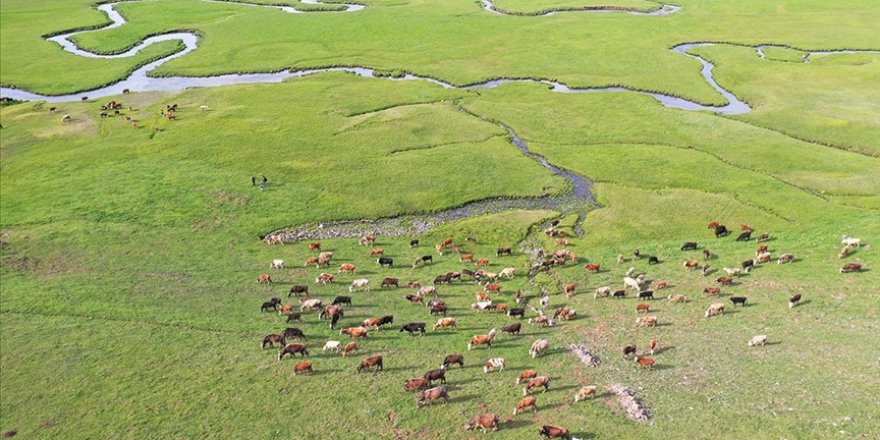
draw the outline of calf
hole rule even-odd
[[[283,359],[284,356],[289,354],[291,357],[295,357],[296,354],[301,354],[302,358],[309,355],[307,348],[304,344],[296,343],[292,343],[284,346],[280,351],[278,357],[279,361]]]
[[[413,378],[406,381],[404,385],[404,390],[408,392],[422,391],[428,389],[430,386],[430,382],[423,378]]]
[[[382,248],[373,248],[370,253],[370,257],[373,257],[380,256],[384,255],[384,249]]]
[[[597,394],[597,386],[583,386],[574,397],[575,404],[581,400],[585,400],[588,395],[592,398],[595,398]]]
[[[482,259],[478,259],[475,264],[478,267],[484,267],[489,266],[490,263],[489,259],[485,258],[480,258]]]
[[[858,263],[848,263],[841,267],[840,269],[840,273],[860,272],[862,267],[862,265]]]
[[[642,300],[642,299],[653,300],[654,296],[653,297],[654,292],[649,290],[647,291],[643,291],[639,293],[639,299]]]
[[[730,300],[734,306],[735,306],[739,305],[744,306],[747,300],[747,298],[745,297],[739,296],[735,296],[730,298]]]
[[[540,354],[548,349],[550,344],[548,340],[544,339],[539,339],[533,343],[529,351],[529,355],[533,358],[535,358]]]
[[[490,428],[493,432],[498,430],[500,416],[498,414],[492,413],[485,413],[487,414],[482,414],[475,417],[464,426],[464,430],[469,430],[479,428],[485,433]]]
[[[515,416],[529,408],[533,412],[537,412],[538,409],[536,404],[537,398],[534,396],[526,396],[518,402],[513,412],[514,417]]]
[[[293,305],[291,304],[281,304],[279,311],[278,309],[279,315],[281,315],[291,313],[293,310]]]
[[[696,250],[697,250],[697,243],[695,242],[685,242],[680,248],[681,251]]]
[[[265,349],[266,346],[273,347],[275,343],[283,345],[285,344],[285,339],[283,335],[275,334],[267,334],[264,338],[261,344],[261,349]]]
[[[523,390],[523,396],[527,395],[530,390],[537,388],[543,388],[542,392],[546,392],[549,388],[550,378],[546,376],[541,376],[530,379],[526,385]]]
[[[483,368],[484,373],[488,373],[493,370],[498,369],[499,372],[503,372],[505,367],[505,362],[504,358],[491,358],[486,363]]]
[[[520,333],[521,329],[521,323],[514,323],[502,327],[501,331],[509,334],[512,335],[516,334],[517,335]]]
[[[311,242],[313,243],[309,243],[308,246],[309,250],[314,251],[320,251],[321,249],[321,243],[319,242]]]
[[[385,257],[381,257],[377,259],[377,263],[382,267],[387,266],[390,268],[394,267],[393,266],[393,259],[391,258]]]
[[[799,303],[802,298],[802,294],[797,294],[795,295],[790,297],[789,300],[789,308],[793,308],[794,307]]]
[[[305,335],[301,329],[289,327],[284,330],[283,335],[285,339],[294,339],[292,338],[301,339],[305,339]]]
[[[757,335],[759,336],[755,336],[748,342],[748,346],[755,346],[759,345],[764,346],[767,342],[768,338],[767,335]]]
[[[639,366],[641,368],[652,369],[653,365],[655,364],[655,360],[651,358],[644,357],[640,357],[636,356],[635,361]]]
[[[404,331],[408,332],[412,336],[418,334],[424,337],[425,333],[425,323],[417,322],[419,323],[409,323],[401,327],[400,332],[404,332]]]
[[[441,369],[437,369],[428,371],[423,377],[426,380],[431,384],[434,380],[435,381],[439,380],[442,385],[446,383],[445,373],[445,369]]]
[[[708,229],[713,229],[717,228],[720,224],[720,222],[716,221],[712,221],[708,223],[707,228]]]
[[[634,345],[628,345],[623,348],[623,355],[624,359],[628,359],[630,355],[636,355],[637,353],[637,347]]]
[[[294,368],[293,375],[308,373],[313,373],[313,367],[311,362],[307,361],[302,361],[297,363]]]
[[[567,429],[561,427],[550,425],[543,425],[539,430],[539,434],[541,438],[552,439],[570,439],[571,437]]]
[[[365,370],[369,370],[370,368],[374,368],[374,374],[378,374],[379,371],[383,370],[383,359],[381,355],[376,355],[363,359],[360,363],[356,370],[358,374]]]
[[[382,288],[389,287],[399,288],[399,280],[396,278],[392,278],[388,277],[383,279],[381,285]]]
[[[447,355],[444,360],[440,367],[443,370],[447,369],[450,365],[457,364],[463,369],[463,356],[458,354],[454,354],[452,355]]]
[[[438,400],[443,399],[444,403],[448,403],[448,392],[447,388],[442,386],[429,389],[421,392],[418,397],[416,401],[417,410],[418,409],[425,405],[430,404]]]

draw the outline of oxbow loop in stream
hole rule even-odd
[[[810,61],[811,57],[815,57],[838,54],[858,54],[862,53],[875,54],[880,53],[878,50],[839,50],[817,51],[805,51],[787,46],[775,45],[760,45],[755,47],[757,55],[762,59],[767,59],[766,57],[765,50],[769,48],[788,49],[798,51],[804,53],[801,62],[806,63]]]
[[[192,52],[198,45],[198,35],[186,32],[175,32],[150,37],[123,53],[110,55],[97,54],[79,48],[69,39],[75,35],[93,30],[81,30],[67,33],[48,38],[61,46],[66,51],[78,56],[109,59],[130,57],[156,42],[178,40],[184,44],[184,49],[138,68],[128,77],[112,85],[84,92],[64,95],[42,95],[11,88],[0,88],[0,96],[17,100],[42,100],[50,102],[65,102],[78,101],[84,96],[99,98],[121,94],[124,89],[135,92],[156,91],[171,92],[200,87],[213,87],[238,84],[277,83],[287,79],[325,72],[344,71],[364,77],[378,77],[373,69],[358,67],[343,67],[308,69],[292,71],[287,70],[273,73],[232,74],[202,77],[149,77],[149,73],[164,63]],[[688,110],[704,110],[724,114],[741,114],[750,110],[746,104],[719,86],[712,76],[712,64],[698,56],[687,53],[686,49],[709,43],[677,45],[673,50],[700,61],[703,66],[702,75],[712,87],[728,99],[728,104],[722,107],[707,106],[682,98],[659,93],[636,90],[624,87],[574,88],[560,82],[536,79],[497,79],[459,87],[437,79],[409,74],[396,78],[380,76],[392,80],[420,80],[430,82],[445,88],[470,90],[496,87],[509,82],[529,82],[547,85],[552,91],[564,93],[627,92],[648,94],[667,107]],[[98,9],[106,13],[111,23],[100,29],[108,29],[122,26],[127,21],[114,9],[118,2],[98,5]],[[305,13],[290,6],[264,5],[235,1],[226,1],[251,7],[262,7],[278,9],[288,13]],[[363,5],[321,3],[317,0],[307,0],[303,3],[315,4],[342,5],[345,9],[337,12],[354,12],[363,9]],[[674,12],[668,5],[649,14],[658,15]],[[202,0],[207,1],[225,1],[220,0]]]
[[[665,4],[659,6],[661,8],[651,11],[644,11],[633,8],[617,6],[595,6],[573,7],[549,8],[533,13],[512,12],[496,7],[492,0],[481,0],[481,4],[484,10],[499,15],[530,16],[550,16],[559,13],[577,12],[584,13],[601,13],[624,12],[633,15],[658,16],[670,15],[680,10],[682,6]]]

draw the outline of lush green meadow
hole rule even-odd
[[[880,312],[877,241],[880,236],[879,54],[828,55],[797,64],[798,49],[768,48],[761,60],[753,47],[723,44],[694,50],[716,64],[717,81],[753,106],[753,113],[731,116],[666,109],[649,96],[629,92],[561,94],[531,83],[473,91],[446,89],[421,81],[391,81],[331,72],[273,84],[196,89],[180,93],[137,93],[96,101],[54,104],[32,102],[0,107],[0,432],[17,431],[17,438],[289,438],[390,439],[535,438],[541,424],[564,425],[580,438],[878,439]],[[803,49],[879,48],[874,2],[760,1],[735,2],[681,1],[682,11],[663,18],[617,13],[563,13],[548,17],[498,17],[473,2],[370,0],[360,13],[291,14],[234,4],[163,0],[119,5],[130,24],[80,35],[76,42],[94,50],[117,52],[154,33],[184,29],[199,31],[199,50],[161,66],[161,74],[197,75],[341,64],[410,71],[461,84],[499,76],[547,77],[585,86],[623,84],[720,104],[723,100],[700,78],[698,62],[667,49],[687,41],[784,44]],[[552,164],[593,179],[598,205],[585,217],[585,236],[568,238],[579,262],[528,281],[526,247],[560,248],[539,231],[562,213],[551,210],[512,210],[451,222],[419,235],[377,238],[396,267],[382,270],[354,237],[320,240],[338,263],[356,263],[358,275],[340,275],[333,286],[316,286],[305,241],[269,247],[259,237],[271,231],[309,223],[436,212],[484,198],[564,194],[570,184],[516,149],[499,123],[509,127]],[[155,46],[134,58],[92,61],[63,52],[41,35],[102,24],[104,17],[85,2],[12,1],[0,2],[0,83],[47,93],[73,92],[117,80],[137,65],[174,49],[174,44]],[[494,300],[511,306],[518,288],[536,305],[540,285],[551,292],[551,307],[572,306],[579,316],[550,329],[525,323],[522,336],[499,335],[492,349],[466,350],[469,338],[514,321],[506,315],[470,309],[478,286],[468,282],[439,287],[459,328],[415,337],[396,331],[403,323],[437,320],[402,298],[410,289],[378,289],[383,276],[429,284],[435,275],[466,267],[455,254],[437,255],[432,246],[447,237],[491,263],[489,270],[518,269]],[[341,326],[354,326],[369,317],[393,314],[397,325],[371,334],[352,357],[320,353],[325,340],[344,340],[314,313],[303,319],[315,375],[292,376],[294,361],[257,347],[265,334],[286,328],[282,315],[258,312],[263,300],[285,294],[292,284],[309,284],[314,296],[329,301],[360,276],[371,280],[373,291],[355,294]],[[722,291],[726,315],[706,320],[703,288],[753,254],[757,243],[715,237],[704,225],[712,219],[736,230],[741,222],[771,233],[770,251],[798,257],[791,265],[764,264]],[[661,326],[637,329],[634,299],[593,299],[596,286],[618,287],[630,266],[673,285],[655,295],[687,294],[687,304],[650,303]],[[466,368],[448,372],[451,401],[418,410],[402,383],[436,367],[451,353],[464,353]],[[616,384],[632,387],[654,414],[648,423],[631,421],[610,393],[574,405],[578,386]],[[517,372],[531,367],[553,378],[535,414],[511,415],[523,391],[513,383]],[[643,371],[620,355],[624,344],[644,346],[652,336],[662,344],[654,371]],[[678,250],[683,241],[697,241],[714,254],[709,278],[682,268],[682,261],[702,255]],[[482,410],[501,413],[502,429],[495,434],[464,433],[462,424]],[[601,3],[498,0],[497,6],[527,11]],[[382,353],[386,369],[378,376],[354,373],[360,358]],[[569,343],[586,343],[602,363],[589,369],[566,349]],[[867,243],[845,260],[837,259],[842,234],[859,236]],[[617,265],[616,258],[637,248],[663,262],[650,267],[644,259]],[[98,118],[101,103],[121,99],[127,117]],[[551,340],[551,352],[532,360],[527,347],[539,337]],[[484,375],[480,366],[490,357],[505,357],[508,370]],[[865,272],[840,275],[843,262],[862,262]],[[167,103],[180,105],[174,122],[161,117]],[[769,345],[747,348],[748,339],[767,333]],[[408,263],[429,253],[435,263],[415,269]],[[747,295],[748,306],[731,309],[728,298]],[[251,186],[250,177],[271,179],[266,191]],[[578,284],[572,299],[559,293],[569,281]],[[598,275],[583,272],[586,262],[602,263]],[[274,285],[254,283],[258,274],[271,273]],[[563,214],[563,230],[570,233],[576,216]],[[513,256],[495,257],[499,246],[513,246]],[[805,299],[791,310],[786,300],[799,292]],[[653,7],[630,0],[600,5]],[[268,269],[276,257],[288,262],[284,270]]]

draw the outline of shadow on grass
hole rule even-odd
[[[674,346],[662,346],[656,349],[655,348],[654,354],[660,354],[670,350],[674,350],[677,348]]]
[[[501,425],[504,429],[514,429],[523,428],[534,424],[534,422],[528,420],[520,419],[515,420],[513,419],[509,419]],[[539,408],[540,412],[543,408]]]
[[[455,396],[451,398],[450,398],[449,402],[452,403],[457,403],[470,401],[482,396],[479,394],[466,394],[468,395],[459,396]]]

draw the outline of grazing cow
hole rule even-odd
[[[325,285],[332,284],[333,278],[335,277],[331,274],[327,273],[321,273],[315,280],[315,284],[321,284]]]
[[[382,248],[373,248],[370,253],[370,257],[373,257],[380,256],[384,255],[384,249]]]
[[[484,373],[488,373],[493,370],[498,369],[499,372],[503,372],[505,367],[505,362],[504,358],[491,358],[486,363],[483,368]]]
[[[699,261],[695,259],[688,259],[690,260],[686,260],[683,264],[683,268],[684,267],[691,270],[697,269],[700,265]]]
[[[322,352],[332,351],[336,353],[340,351],[341,346],[341,342],[339,341],[338,341],[331,340],[326,342],[322,349]]]
[[[649,290],[645,291],[639,292],[639,297],[638,295],[639,300],[647,299],[648,300],[654,300],[654,295],[653,297],[654,292]]]
[[[382,280],[381,286],[382,288],[389,287],[399,288],[399,280],[396,278],[387,277]]]
[[[719,225],[714,228],[715,239],[719,238],[717,237],[726,236],[730,234],[730,233],[724,225]]]
[[[735,296],[730,298],[730,300],[734,306],[735,306],[739,305],[744,306],[747,300],[747,297],[737,296]]]
[[[766,263],[770,261],[771,257],[771,253],[767,252],[757,255],[755,259],[756,263]]]
[[[301,323],[302,321],[303,323],[301,313],[297,312],[293,312],[289,314],[288,315],[286,321],[288,323],[290,323],[296,321]]]
[[[546,327],[551,327],[555,326],[555,321],[549,317],[544,315],[540,315],[536,317],[528,319],[528,323],[533,324],[541,324]]]
[[[349,342],[343,347],[342,352],[342,356],[347,358],[348,354],[350,354],[355,352],[355,351],[359,350],[359,347],[356,342]]]
[[[342,273],[342,272],[354,274],[356,270],[356,266],[355,265],[346,263],[347,264],[342,264],[338,269],[338,273]]]
[[[844,246],[838,254],[838,259],[842,259],[846,257],[853,251],[854,247],[854,246],[848,244],[848,245]]]
[[[859,238],[854,237],[850,237],[844,234],[842,238],[841,244],[854,246],[855,247],[860,247],[861,241],[861,239]]]
[[[712,303],[708,308],[705,313],[706,318],[714,316],[723,315],[724,311],[724,303]]]
[[[654,364],[655,364],[655,360],[651,358],[644,357],[640,357],[636,356],[635,361],[641,368],[652,369]]]
[[[393,266],[393,259],[388,257],[381,257],[377,259],[377,264],[379,264],[381,268],[382,267],[387,266],[390,268],[394,267]]]
[[[623,284],[624,282],[624,288],[631,288],[637,291],[641,291],[641,282],[636,278],[629,277],[627,276],[628,277],[624,277]]]
[[[350,306],[352,305],[351,298],[352,297],[346,296],[337,296],[330,305],[346,305]]]
[[[744,232],[752,232],[755,230],[746,224],[740,224],[741,231]]]
[[[585,400],[588,395],[592,398],[595,398],[597,394],[597,386],[585,386],[580,389],[574,398],[574,402],[576,403],[582,400]]]
[[[283,269],[284,267],[284,260],[280,259],[273,259],[271,263],[270,264],[270,269]]]
[[[650,304],[641,303],[637,304],[636,311],[638,313],[649,313],[650,311]]]
[[[377,329],[382,326],[384,325],[388,325],[393,324],[394,319],[392,315],[386,315],[381,318],[380,319],[377,325]]]
[[[747,273],[753,268],[755,264],[755,260],[753,259],[749,259],[748,260],[744,260],[741,264],[743,271]]]
[[[552,439],[570,439],[571,437],[567,429],[561,427],[550,425],[543,425],[539,430],[539,434],[541,438]]]
[[[293,310],[293,305],[291,304],[284,304],[282,305],[281,305],[278,311],[280,316],[281,315],[288,314],[292,312]]]
[[[536,370],[525,370],[519,374],[515,382],[517,385],[524,381],[527,381],[532,379],[538,377],[538,374]]]
[[[472,262],[475,256],[471,253],[468,253],[460,255],[459,260],[460,263],[471,262]]]
[[[295,285],[290,288],[290,289],[287,296],[289,297],[293,295],[297,295],[298,296],[303,294],[307,297],[309,295],[308,286],[304,285]]]
[[[260,311],[263,312],[271,310],[277,311],[280,301],[269,300],[271,301],[264,302],[261,306],[261,307]]]
[[[471,351],[475,347],[481,345],[485,345],[489,348],[491,348],[491,344],[496,334],[496,329],[492,328],[488,334],[482,335],[474,335],[468,344],[468,351]]]
[[[321,249],[321,243],[319,242],[313,242],[308,244],[308,247],[310,251],[320,251]]]
[[[764,232],[757,237],[756,242],[760,243],[763,242],[768,241],[770,238],[770,234],[766,232]]]
[[[404,389],[408,392],[422,391],[428,389],[430,386],[430,382],[423,378],[411,378],[405,382]]]
[[[639,328],[640,327],[644,327],[649,326],[653,327],[657,325],[657,317],[655,316],[645,316],[643,317],[637,318],[636,322]]]
[[[600,297],[606,297],[610,296],[611,292],[612,292],[610,287],[608,286],[603,286],[596,288],[596,289],[594,293],[594,299],[596,299]]]
[[[748,341],[748,346],[757,346],[759,345],[764,346],[767,342],[768,338],[767,335],[757,335],[750,339],[749,343]]]
[[[708,229],[714,229],[720,226],[720,222],[716,221],[712,221],[708,223],[707,228]]]
[[[742,269],[725,267],[722,270],[728,274],[730,276],[740,275],[742,273]]]
[[[736,239],[736,241],[749,241],[751,238],[752,231],[746,231],[739,234],[739,235]]]
[[[475,264],[478,267],[484,267],[489,266],[490,262],[489,263],[489,259],[485,258],[480,258],[482,259],[478,259]]]
[[[705,295],[710,296],[716,296],[720,295],[721,291],[722,290],[718,287],[706,287],[703,292]]]
[[[438,292],[436,287],[434,286],[424,286],[419,288],[418,293],[419,295],[424,296],[434,296],[434,297],[438,296]]]
[[[319,257],[315,256],[310,256],[309,258],[308,256],[303,265],[304,266],[317,265],[319,260]]]
[[[731,277],[723,276],[725,277],[720,277],[716,279],[716,283],[717,282],[722,285],[731,285],[734,283],[734,279]]]
[[[709,264],[704,264],[702,267],[701,271],[701,275],[705,277],[706,276],[707,276],[712,272]]]
[[[368,332],[367,328],[361,327],[355,327],[351,328],[347,328],[340,331],[340,335],[349,335],[350,339],[359,338],[364,338],[368,337]]]
[[[564,320],[568,320],[576,316],[577,314],[576,310],[567,307],[563,307],[556,310],[553,316],[555,318],[559,318]]]
[[[448,403],[448,391],[446,387],[441,386],[422,391],[419,395],[416,401],[417,410],[418,409],[425,405],[431,404],[435,401],[443,399],[444,403]]]
[[[493,413],[487,413],[476,416],[463,426],[465,431],[480,428],[485,433],[490,428],[493,432],[498,431],[500,415]]]
[[[418,239],[414,239],[410,241],[410,246],[411,248],[418,247],[420,243]]]
[[[596,263],[587,263],[584,267],[585,271],[592,273],[598,273],[600,270],[600,264]]]
[[[667,301],[674,303],[684,303],[686,302],[686,298],[684,295],[680,294],[674,294],[676,295],[671,295],[667,297]]]
[[[322,300],[318,299],[306,299],[304,298],[300,300],[301,304],[300,309],[301,312],[310,311],[314,309],[322,306]]]
[[[442,313],[445,317],[449,308],[444,304],[436,304],[430,307],[429,315],[441,314]]]
[[[369,318],[362,321],[361,326],[361,327],[369,329],[370,328],[375,328],[377,331],[379,328],[379,324],[381,320],[380,318]]]
[[[424,305],[424,297],[420,295],[416,294],[408,294],[404,296],[406,297],[404,298],[411,302],[410,303],[415,305],[416,304]]]
[[[680,248],[681,251],[696,250],[697,250],[697,243],[695,242],[685,242]]]
[[[263,283],[267,284],[271,284],[272,282],[271,276],[268,274],[260,274],[257,278],[257,283],[259,284],[263,284]]]
[[[658,343],[655,337],[652,337],[649,342],[649,346],[650,354],[653,355],[658,348]]]
[[[636,271],[636,269],[635,267],[631,267],[626,271],[625,276],[626,277],[633,277]]]
[[[302,330],[297,328],[292,327],[288,327],[283,331],[283,335],[285,339],[298,339],[302,340],[306,338]]]
[[[471,308],[481,311],[486,310],[492,306],[492,302],[490,301],[481,301],[471,304]]]
[[[443,362],[440,367],[442,370],[448,369],[450,365],[457,364],[463,369],[463,356],[458,354],[454,354],[446,356]]]
[[[316,264],[316,268],[325,267],[329,267],[331,263],[331,259],[329,258],[325,258],[319,257],[317,262]]]
[[[708,249],[704,249],[702,252],[703,258],[705,260],[707,260],[711,259],[712,255],[710,251]]]
[[[494,304],[493,307],[494,311],[500,313],[506,313],[509,307],[505,304]]]
[[[370,291],[369,283],[369,279],[357,279],[353,280],[349,287],[349,292],[360,291]]]
[[[307,361],[301,361],[294,366],[293,375],[303,374],[308,373],[313,373],[313,366],[311,362]]]
[[[283,345],[285,344],[285,339],[283,335],[275,334],[267,334],[264,338],[261,344],[261,349],[265,349],[266,346],[273,347],[275,343]]]
[[[654,285],[655,289],[659,290],[662,289],[669,287],[669,285],[667,281],[663,280],[657,280]]]
[[[304,357],[309,355],[307,348],[304,344],[296,343],[292,343],[284,346],[280,351],[278,357],[279,361],[283,359],[284,356],[289,354],[291,357],[295,357],[296,354],[300,354],[303,358]]]
[[[623,355],[624,359],[628,359],[630,355],[636,355],[637,353],[637,349],[636,345],[628,345],[623,348]]]
[[[655,256],[649,256],[648,259],[648,264],[650,265],[659,264],[660,262],[660,260]]]
[[[383,359],[381,355],[375,355],[362,360],[356,369],[357,373],[360,373],[365,370],[369,370],[370,368],[374,368],[374,374],[378,374],[379,371],[383,370]]]
[[[499,258],[500,257],[504,255],[512,255],[512,249],[509,247],[501,247],[497,249],[496,254]]]
[[[284,245],[283,238],[280,234],[272,234],[266,236],[265,239],[268,245],[269,245],[279,244]],[[157,130],[158,132],[158,127]]]
[[[494,283],[490,283],[485,286],[487,292],[496,293],[500,293],[502,289],[503,288],[499,285]]]
[[[431,370],[424,374],[423,378],[429,382],[432,386],[434,380],[435,381],[439,380],[441,384],[446,384],[445,372],[446,370],[442,368],[438,369]]]
[[[425,334],[425,323],[417,322],[419,323],[409,323],[401,327],[400,332],[404,332],[404,331],[408,332],[412,336],[418,334],[424,336]]]
[[[548,349],[550,344],[548,340],[544,339],[539,339],[534,342],[529,350],[529,354],[532,358],[536,358],[540,354]]]
[[[757,248],[756,252],[756,256],[769,251],[767,250],[769,249],[767,244],[762,244]]]
[[[546,392],[549,388],[550,378],[546,376],[540,376],[530,379],[524,388],[523,393],[524,396],[528,394],[529,391],[536,388],[543,388],[542,392]]]
[[[862,265],[858,263],[848,263],[841,267],[840,269],[840,273],[860,272],[862,267]]]
[[[415,267],[418,265],[422,264],[433,263],[433,257],[430,255],[425,255],[415,260],[413,267]]]
[[[498,276],[502,278],[514,278],[516,269],[513,267],[508,267],[501,270]]]
[[[565,285],[563,289],[564,293],[567,297],[571,297],[575,292],[576,288],[576,284],[572,283],[570,283]]]
[[[359,238],[359,245],[362,246],[372,246],[375,242],[375,237],[371,234],[367,234],[362,236]]]
[[[519,401],[513,412],[514,416],[525,411],[527,409],[531,409],[533,413],[538,411],[536,403],[537,399],[535,396],[527,396]]]
[[[791,296],[789,299],[789,308],[793,308],[794,307],[799,303],[802,298],[802,294],[798,294]]]
[[[521,323],[514,323],[502,327],[501,331],[510,334],[510,335],[519,334],[521,330]]]
[[[615,299],[622,299],[626,297],[626,291],[624,290],[617,290],[612,293],[612,297]]]
[[[568,241],[565,239],[561,238],[557,238],[555,241],[556,244],[560,246],[566,246],[568,245]]]
[[[792,262],[795,258],[793,254],[787,253],[786,254],[782,254],[778,259],[777,264],[784,264]]]

